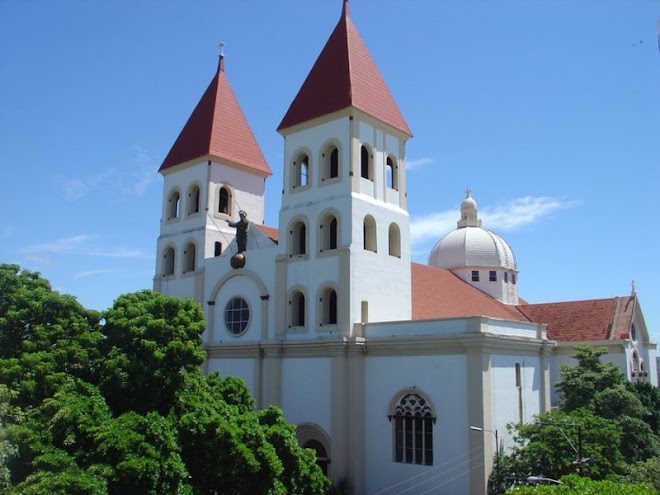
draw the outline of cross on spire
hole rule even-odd
[[[219,44],[220,53],[219,54],[219,72],[224,72],[224,48],[225,44],[222,40]]]
[[[466,198],[469,198],[471,194],[471,190],[469,186],[468,186],[465,191],[466,194]]]

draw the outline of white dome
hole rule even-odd
[[[481,227],[467,226],[455,230],[449,233],[435,245],[430,254],[428,264],[432,266],[451,269],[462,267],[476,267],[501,268],[516,270],[516,264],[513,252],[507,243],[497,234]]]

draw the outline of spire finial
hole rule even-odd
[[[346,16],[350,13],[349,12],[348,0],[343,0],[342,15],[342,16]]]
[[[466,198],[469,198],[471,195],[471,191],[472,191],[469,186],[468,186],[465,191],[466,195]]]
[[[224,48],[225,44],[222,40],[219,44],[220,51],[219,56],[219,72],[224,72]]]
[[[635,294],[636,296],[636,285],[634,280],[631,281],[631,287],[633,297]]]

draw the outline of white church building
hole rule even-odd
[[[457,215],[457,228],[435,244],[426,265],[411,263],[406,181],[406,143],[412,134],[351,19],[345,0],[341,17],[277,130],[284,137],[283,192],[277,228],[264,227],[264,184],[271,172],[228,82],[222,54],[215,75],[160,168],[165,181],[154,290],[200,302],[207,320],[204,342],[208,355],[204,370],[243,378],[259,406],[280,405],[288,421],[296,425],[300,444],[316,449],[319,463],[334,482],[345,480],[355,494],[432,493],[484,493],[496,449],[505,449],[512,443],[506,432],[507,423],[533,420],[533,416],[549,410],[556,400],[552,386],[577,341],[607,346],[609,358],[632,380],[646,380],[657,385],[655,354],[636,294],[610,299],[529,305],[518,296],[519,274],[512,249],[501,237],[481,226],[477,204],[468,191]],[[228,223],[240,221],[239,210],[248,214],[247,250],[237,257],[236,229]]]

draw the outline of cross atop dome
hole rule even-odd
[[[465,191],[466,196],[461,205],[461,217],[457,224],[457,228],[472,227],[482,227],[482,222],[480,218],[478,218],[478,207],[476,201],[471,196],[472,191],[468,186]]]

